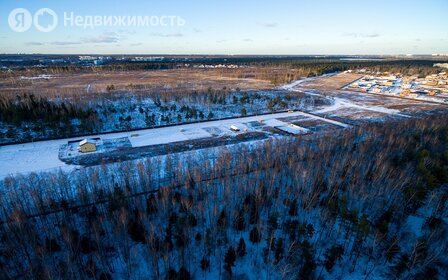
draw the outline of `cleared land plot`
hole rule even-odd
[[[125,150],[133,147],[128,137],[122,137],[120,138],[116,138],[100,140],[97,143],[97,151],[86,154],[82,153],[78,151],[79,141],[72,141],[67,144],[61,145],[59,152],[59,159],[63,161],[68,161],[73,160],[79,157],[83,157],[88,155],[109,153],[118,150]]]
[[[354,106],[360,106],[370,110],[382,110],[386,113],[397,113],[401,114],[412,115],[426,111],[448,108],[448,106],[440,104],[428,103],[417,101],[405,99],[393,98],[385,96],[372,95],[363,93],[355,92],[341,92],[339,93],[335,93],[335,96],[345,99],[354,104]]]
[[[244,123],[254,122],[297,115],[301,115],[300,111],[292,114],[284,113],[276,113],[268,115],[248,117],[233,119],[188,124],[176,126],[152,129],[144,129],[130,133],[126,132],[107,134],[101,134],[94,136],[103,139],[110,139],[128,137],[131,143],[133,148],[154,145],[162,145],[171,143],[189,141],[197,141],[205,136],[205,133],[212,135],[212,133],[208,132],[210,127],[215,127],[213,130],[220,134],[218,136],[233,136],[238,134],[229,130],[230,125],[242,125],[242,127],[247,127]],[[68,141],[79,140],[78,136],[77,138],[54,140],[31,143],[13,145],[0,147],[0,178],[11,174],[36,172],[50,170],[57,168],[61,168],[72,169],[73,167],[59,160],[59,151],[61,146],[66,145]],[[204,133],[187,135],[191,138],[197,136],[196,140],[189,139],[182,131],[196,131],[205,128]],[[245,134],[243,130],[240,134]]]
[[[285,132],[289,134],[294,135],[307,134],[311,132],[307,129],[297,125],[290,123],[291,124],[280,126],[276,126],[275,128]]]
[[[342,120],[346,120],[355,121],[354,123],[359,124],[364,123],[364,121],[368,122],[369,120],[383,118],[391,115],[383,112],[381,112],[365,110],[359,108],[353,107],[345,107],[343,108],[337,109],[333,111],[328,111],[327,110],[326,115],[330,117],[337,117]]]
[[[234,136],[212,137],[194,140],[188,140],[174,143],[162,144],[133,148],[124,149],[113,151],[106,153],[96,153],[76,158],[67,159],[65,162],[69,164],[85,166],[94,166],[106,163],[112,163],[122,161],[134,160],[146,157],[151,157],[175,153],[210,148],[227,145],[242,143],[250,141],[257,141],[266,139],[270,136],[262,132],[249,132],[247,133],[239,134]]]
[[[293,124],[303,127],[313,132],[320,132],[324,131],[337,129],[340,128],[340,127],[322,120],[310,118],[306,118],[301,120],[293,121]]]
[[[330,76],[317,79],[313,79],[304,82],[300,84],[300,87],[306,89],[317,89],[322,92],[337,90],[354,81],[364,76],[360,74],[350,73],[341,73],[339,74]]]

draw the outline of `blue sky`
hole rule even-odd
[[[308,54],[415,54],[448,53],[448,0],[409,1],[399,0],[394,1],[374,0],[341,0],[337,1],[323,0],[278,0],[274,1],[254,0],[221,0],[217,1],[181,0],[138,1],[134,0],[121,1],[113,0],[65,1],[0,0],[0,53],[87,53],[110,54]],[[94,28],[88,28],[64,26],[63,22],[64,12],[82,16],[178,16],[186,20],[185,26],[148,26],[144,27],[130,26],[98,26]],[[15,32],[8,26],[8,15],[16,8],[25,8],[33,14],[40,8],[49,8],[55,11],[60,22],[55,30],[47,33],[39,32],[33,25],[28,31],[20,33]]]

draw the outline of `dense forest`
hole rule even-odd
[[[257,146],[242,145],[217,149],[88,168],[72,173],[56,172],[9,177],[2,181],[0,240],[0,279],[232,279],[337,279],[344,275],[356,278],[411,279],[447,279],[448,228],[447,224],[448,152],[448,116],[437,116],[365,125],[318,137],[287,138],[266,141]]]

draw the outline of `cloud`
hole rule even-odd
[[[30,46],[41,46],[45,44],[41,42],[40,42],[25,42],[25,45]]]
[[[271,23],[266,23],[262,25],[266,28],[274,28],[278,26],[278,23],[276,22],[269,22]]]
[[[131,43],[130,46],[139,46],[143,45],[143,43]]]
[[[117,43],[119,40],[119,36],[114,32],[104,32],[104,33],[96,37],[89,37],[81,38],[81,41],[85,43]]]
[[[247,38],[242,40],[245,42],[253,42],[253,40],[249,38]]]
[[[361,38],[373,38],[381,36],[378,33],[374,32],[372,33],[345,33],[342,35],[348,37]]]
[[[70,45],[77,45],[81,44],[81,42],[71,41],[54,41],[49,44],[54,45],[61,46]]]
[[[219,40],[215,42],[217,43],[221,44],[219,43],[224,43],[228,41],[226,40]]]
[[[185,36],[181,33],[152,33],[151,36],[160,37],[168,38],[171,37],[181,37]]]
[[[203,31],[197,28],[195,28],[192,30],[196,33],[200,33]]]

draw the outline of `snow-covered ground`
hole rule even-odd
[[[73,166],[69,166],[58,159],[59,146],[68,142],[64,140],[57,140],[55,141],[50,141],[31,143],[0,147],[0,178],[4,177],[11,174],[20,173],[27,173],[41,171],[48,171],[57,168],[70,169],[75,167]]]
[[[304,134],[309,133],[309,130],[305,128],[292,124],[287,125],[277,126],[276,128],[291,134],[297,135],[300,134]]]
[[[280,90],[295,91],[299,85],[305,82],[309,82],[317,79],[329,77],[336,75],[338,73],[328,73],[330,74],[326,74],[319,76],[315,77],[305,78],[294,81],[293,81],[290,83],[279,87]]]
[[[408,117],[410,116],[400,113],[400,110],[395,109],[391,109],[381,106],[375,106],[369,105],[371,106],[360,105],[353,102],[347,99],[340,98],[338,97],[334,97],[334,104],[331,106],[326,107],[323,109],[316,111],[316,113],[326,113],[330,112],[344,109],[348,108],[352,108],[381,113],[395,115],[404,117]]]
[[[291,117],[304,115],[332,122],[332,121],[321,118],[300,112],[292,113],[276,113],[268,115],[244,117],[236,119],[220,120],[215,121],[189,124],[161,128],[141,130],[134,132],[107,134],[94,136],[104,139],[110,139],[128,137],[133,147],[140,147],[144,146],[162,144],[212,137],[213,135],[208,132],[210,127],[214,127],[218,128],[222,135],[235,135],[235,132],[230,130],[230,125],[235,125],[243,129],[238,133],[243,133],[248,127],[245,123],[254,122],[262,122],[268,125],[275,126],[282,126],[289,125],[285,122],[277,120],[279,118]],[[68,165],[58,159],[59,147],[69,141],[78,140],[82,138],[71,138],[69,139],[47,141],[7,146],[0,147],[0,179],[12,174],[21,173],[26,173],[42,171],[48,171],[57,168],[61,168],[69,170],[75,168],[75,166]],[[338,125],[346,127],[346,125],[338,122]]]
[[[54,77],[51,75],[43,74],[41,75],[31,77],[27,77],[23,76],[19,78],[22,80],[29,80],[46,79],[50,79]]]

